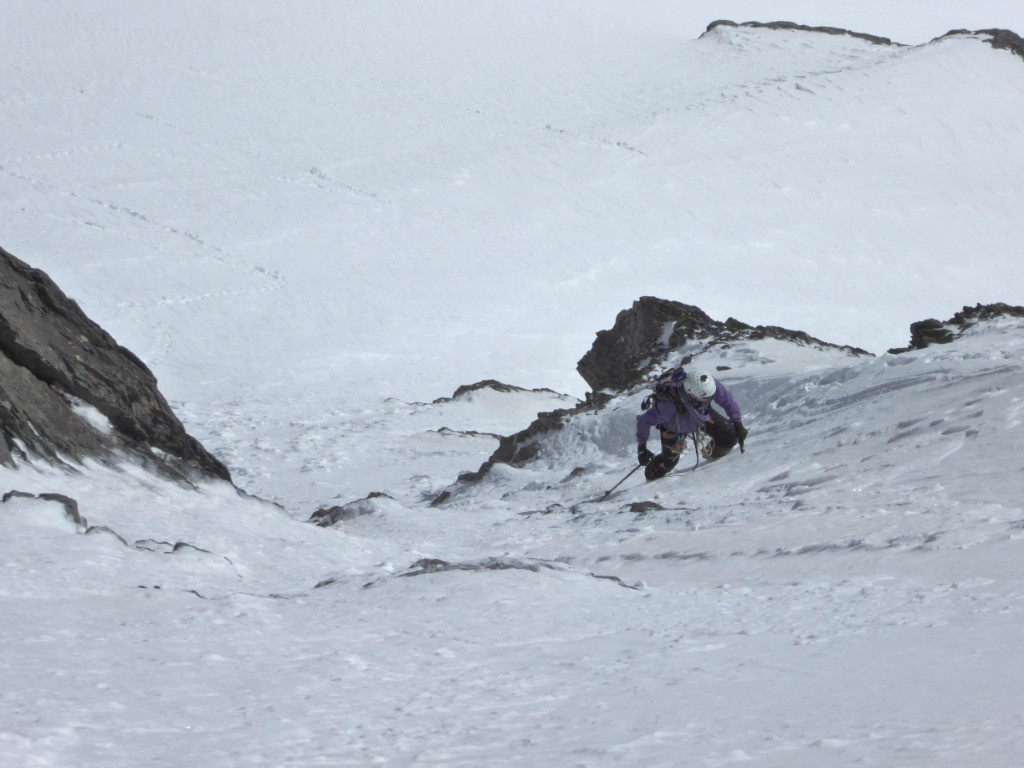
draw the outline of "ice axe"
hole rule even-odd
[[[642,466],[638,464],[611,488],[604,493],[597,501],[602,501],[621,485],[626,480]]]

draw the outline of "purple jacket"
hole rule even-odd
[[[668,431],[680,434],[688,434],[694,432],[702,425],[711,420],[711,404],[699,404],[688,397],[680,385],[674,385],[675,391],[685,408],[682,412],[669,397],[659,397],[649,409],[638,416],[636,433],[638,449],[646,448],[651,428],[660,427]],[[716,392],[712,400],[723,408],[731,421],[741,421],[742,417],[740,409],[732,394],[720,381],[716,379]]]

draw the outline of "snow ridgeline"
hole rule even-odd
[[[849,37],[866,41],[878,45],[893,45],[901,47],[905,46],[886,37],[834,27],[818,26],[808,26],[786,21],[774,22],[759,22],[751,21],[738,24],[729,20],[719,20],[708,25],[705,35],[711,33],[718,28],[739,27],[784,30],[791,30]],[[932,40],[931,43],[958,37],[972,37],[984,40],[997,50],[1007,50],[1024,58],[1024,40],[1015,32],[1005,29],[994,28],[973,31],[965,29],[952,30],[941,36]]]
[[[475,472],[467,472],[432,502],[443,505],[501,465],[532,469],[536,463],[552,466],[564,465],[566,455],[593,461],[603,455],[632,456],[634,417],[644,396],[663,370],[691,364],[715,370],[739,398],[748,428],[764,435],[767,417],[780,418],[780,405],[796,401],[789,389],[818,390],[839,380],[858,379],[881,365],[901,368],[911,362],[907,358],[886,356],[878,360],[861,349],[830,344],[801,333],[778,328],[751,327],[730,318],[726,323],[714,321],[696,307],[644,297],[620,315],[613,330],[599,333],[594,348],[580,363],[581,372],[595,388],[579,406],[541,414],[527,429],[502,439],[499,449]],[[998,304],[966,307],[947,321],[925,320],[912,324],[910,345],[889,351],[891,356],[949,343],[991,322],[1010,322],[1024,315],[1024,308]],[[895,392],[912,386],[914,381],[899,381],[875,386],[856,400],[872,401],[871,393]],[[822,396],[820,392],[791,414],[802,422],[801,410],[811,412]],[[599,373],[606,366],[620,371],[629,368],[633,376]],[[842,373],[819,374],[822,366],[840,364]],[[587,473],[586,465],[574,468],[574,479]],[[775,422],[771,430],[789,430],[788,424]],[[943,380],[955,378],[955,372],[948,370]],[[601,383],[610,383],[613,387],[600,389]],[[827,400],[828,408],[837,401]]]

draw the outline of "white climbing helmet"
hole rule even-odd
[[[683,382],[683,388],[687,395],[696,400],[707,402],[713,398],[716,392],[716,383],[713,377],[709,373],[699,370],[690,370],[687,374]]]

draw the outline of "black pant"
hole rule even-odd
[[[662,477],[676,466],[682,453],[686,452],[690,435],[681,435],[661,428],[661,453],[649,462],[645,469],[645,476],[649,481]],[[727,417],[716,410],[712,408],[712,419],[704,426],[704,430],[713,442],[710,460],[714,460],[726,455],[738,443],[734,425]]]

